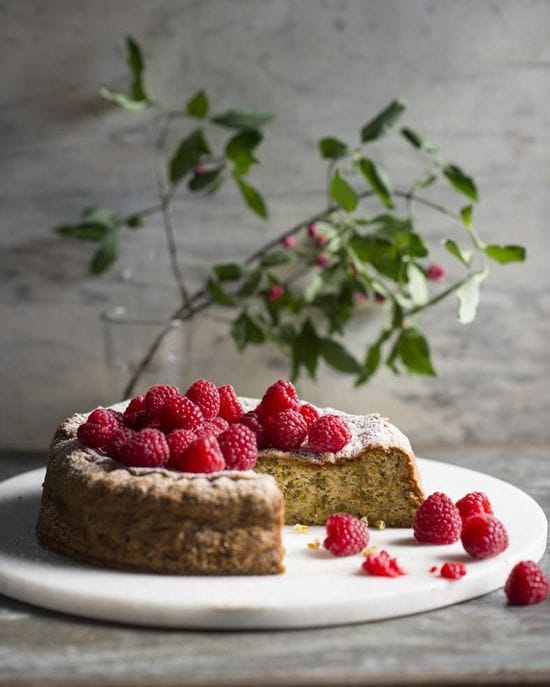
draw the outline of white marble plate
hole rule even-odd
[[[509,549],[496,558],[480,561],[469,560],[459,543],[446,546],[421,546],[416,544],[409,529],[372,530],[370,543],[386,549],[398,558],[409,573],[404,577],[392,579],[367,576],[360,571],[361,555],[338,559],[322,549],[310,550],[306,543],[323,536],[324,528],[318,527],[305,534],[293,532],[292,527],[285,527],[286,573],[276,576],[236,577],[202,577],[166,576],[118,572],[77,563],[48,551],[37,542],[34,530],[40,499],[43,470],[29,472],[0,483],[0,593],[39,606],[81,616],[142,625],[214,629],[291,628],[357,623],[422,612],[468,600],[502,587],[513,564],[522,559],[540,560],[546,548],[547,522],[543,511],[531,497],[512,485],[487,475],[444,463],[417,459],[427,494],[440,489],[456,500],[469,491],[481,490],[489,495],[497,515],[507,527],[510,538]],[[448,560],[466,562],[467,575],[458,581],[449,581],[429,573],[427,569]]]

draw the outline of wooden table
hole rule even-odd
[[[502,590],[472,601],[420,615],[367,624],[313,630],[242,632],[205,632],[145,629],[110,624],[66,616],[0,597],[0,685],[81,686],[93,685],[154,687],[187,686],[263,686],[436,685],[550,685],[550,600],[532,607],[507,607]],[[518,485],[534,497],[550,516],[550,448],[543,448],[424,451],[422,455],[484,471]],[[35,456],[0,456],[1,479],[40,466],[41,459]],[[550,574],[550,557],[547,551],[542,566]]]

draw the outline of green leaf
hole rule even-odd
[[[394,125],[406,108],[406,103],[401,100],[394,100],[383,110],[365,125],[361,131],[361,142],[366,143],[375,140],[385,135],[389,129]]]
[[[145,100],[136,101],[122,93],[114,92],[104,87],[100,89],[100,94],[104,99],[109,101],[128,111],[141,111],[145,109],[149,106],[149,102]]]
[[[111,229],[116,227],[118,223],[118,219],[112,209],[101,205],[96,205],[86,208],[82,213],[82,217],[85,223],[101,224]]]
[[[414,328],[410,328],[404,330],[399,337],[397,343],[397,351],[402,362],[409,372],[417,374],[435,376],[435,372],[431,364],[429,347],[427,341],[420,331]]]
[[[261,132],[255,129],[249,129],[241,132],[232,137],[227,144],[225,150],[225,156],[233,162],[238,173],[242,175],[246,174],[251,166],[257,162],[253,154],[253,150],[257,147],[264,137]]]
[[[476,184],[473,179],[465,173],[456,165],[449,164],[442,169],[445,176],[456,190],[476,202],[479,200]]]
[[[252,296],[258,289],[261,283],[262,279],[262,271],[259,269],[250,273],[250,274],[237,292],[237,296],[242,298],[246,298]]]
[[[335,200],[338,205],[348,212],[352,212],[357,206],[359,200],[355,191],[341,176],[339,170],[336,170],[333,177],[330,190],[331,197]]]
[[[260,327],[248,314],[244,309],[231,326],[231,335],[235,342],[239,351],[243,351],[249,343],[260,344],[265,341],[265,336],[263,331]]]
[[[315,273],[313,277],[307,285],[304,290],[304,298],[307,304],[313,302],[316,297],[323,287],[325,282],[324,271],[320,271]]]
[[[293,261],[296,259],[296,255],[292,252],[287,250],[277,250],[269,253],[264,256],[259,264],[263,267],[272,267],[288,263]]]
[[[214,266],[213,270],[220,281],[235,281],[240,279],[247,273],[247,269],[242,265],[238,263],[226,263]]]
[[[414,186],[419,189],[423,189],[428,187],[437,181],[438,177],[435,173],[431,173],[422,179],[418,180],[419,181],[414,182]]]
[[[512,262],[523,262],[526,258],[526,251],[525,247],[518,245],[507,245],[503,246],[492,244],[487,246],[483,249],[486,255],[493,260],[501,264],[504,264]]]
[[[127,61],[133,78],[131,85],[131,93],[133,101],[142,101],[149,102],[150,100],[146,92],[143,79],[144,67],[144,61],[141,49],[136,40],[130,36],[126,36],[127,56]]]
[[[218,182],[220,177],[223,173],[223,169],[219,168],[211,170],[193,174],[188,183],[189,190],[194,191],[198,191],[212,188]]]
[[[209,104],[207,96],[204,90],[199,90],[192,98],[187,101],[186,106],[186,111],[188,115],[202,120],[208,114]]]
[[[461,249],[455,241],[451,239],[448,239],[443,242],[443,246],[453,255],[461,262],[466,266],[469,267],[470,265],[473,253],[469,250],[465,250]]]
[[[111,230],[105,238],[101,246],[95,254],[90,264],[90,272],[95,275],[105,272],[118,257],[118,238],[116,232],[112,231]]]
[[[210,149],[201,129],[197,129],[182,140],[170,161],[169,166],[169,179],[172,184],[176,184],[178,182],[199,163],[202,155],[210,154]]]
[[[294,379],[298,377],[301,366],[305,366],[311,378],[315,380],[319,356],[319,338],[311,321],[308,318],[304,323],[300,332],[295,338],[292,343],[292,376]]]
[[[369,380],[379,368],[382,356],[382,346],[390,337],[393,331],[394,330],[389,329],[387,330],[383,330],[378,340],[371,345],[368,349],[361,373],[356,382],[356,386],[363,384]]]
[[[408,278],[407,289],[414,304],[417,305],[423,305],[429,301],[429,295],[427,279],[423,271],[418,266],[413,263],[409,263],[407,267],[407,276]]]
[[[347,145],[334,137],[327,137],[320,140],[318,144],[321,156],[325,159],[330,159],[335,160],[344,157],[348,154],[349,150]]]
[[[218,281],[214,279],[210,279],[208,283],[208,289],[211,299],[216,303],[223,306],[230,307],[235,305],[234,299],[228,294],[225,291],[221,285]]]
[[[339,343],[332,339],[325,338],[320,340],[320,354],[328,365],[337,370],[346,373],[356,374],[361,372],[361,367],[354,357]]]
[[[390,208],[394,208],[393,197],[393,192],[390,181],[383,169],[373,161],[367,158],[361,158],[359,162],[359,168],[365,178],[375,193],[386,207]]]
[[[142,215],[136,214],[130,216],[126,219],[125,223],[128,228],[135,229],[142,227],[144,224],[144,220]]]
[[[464,225],[467,229],[470,229],[472,225],[472,218],[473,208],[471,204],[467,206],[463,207],[460,211],[461,218]]]
[[[252,211],[263,219],[267,219],[268,214],[266,206],[262,196],[257,190],[236,173],[233,173],[233,177],[238,187],[244,202]]]
[[[458,318],[461,323],[466,324],[471,323],[475,318],[479,301],[479,288],[482,281],[489,275],[487,270],[482,271],[474,273],[468,276],[456,292],[459,302],[459,307]]]
[[[96,242],[103,241],[110,232],[111,230],[104,225],[100,224],[82,224],[80,225],[62,225],[54,228],[54,230],[59,236],[74,238],[79,240]]]
[[[369,263],[382,274],[389,277],[394,280],[398,280],[401,273],[401,258],[395,246],[389,239],[370,235],[354,237],[349,244],[359,261],[366,264]]]
[[[405,127],[400,132],[403,137],[417,149],[421,149],[429,153],[434,153],[439,150],[439,146],[424,136],[409,128]]]
[[[231,109],[223,113],[212,118],[212,122],[228,128],[241,129],[253,129],[261,126],[273,120],[275,116],[271,113],[252,110]]]

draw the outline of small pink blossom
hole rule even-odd
[[[316,225],[317,224],[312,223],[308,225],[307,230],[308,234],[310,237],[315,238],[318,234],[318,229]]]
[[[316,259],[316,263],[319,267],[326,268],[329,263],[329,258],[327,254],[323,252],[320,252]]]
[[[296,242],[296,238],[293,236],[286,236],[282,239],[281,243],[284,247],[288,249],[291,249],[295,246]]]
[[[364,303],[366,299],[366,297],[364,293],[360,291],[358,291],[354,293],[354,298],[357,305],[360,305]]]
[[[272,302],[277,300],[281,298],[284,294],[285,290],[283,286],[279,284],[275,284],[270,287],[268,291],[267,296],[268,300]]]
[[[426,277],[431,281],[440,282],[444,280],[446,276],[446,270],[443,265],[438,264],[434,264],[427,268],[426,273]]]
[[[329,240],[329,237],[325,234],[319,234],[316,239],[316,244],[319,246],[323,246],[327,244]]]
[[[193,170],[195,175],[199,175],[204,174],[207,170],[205,165],[201,164],[197,164],[194,168],[194,170]]]

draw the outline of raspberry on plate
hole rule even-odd
[[[347,556],[359,553],[367,546],[369,539],[369,532],[367,526],[360,520],[354,516],[348,513],[337,513],[330,516],[326,522],[326,531],[327,535],[323,543],[324,547],[336,556]]]
[[[145,409],[145,396],[140,395],[131,399],[123,414],[124,422],[126,425],[132,429],[138,430],[144,428],[147,423],[147,415]]]
[[[248,470],[253,469],[256,464],[257,458],[257,446],[256,437],[253,431],[243,424],[237,423],[232,425],[218,437],[218,442],[224,457],[227,469],[238,470]]]
[[[133,434],[130,439],[119,447],[118,452],[118,460],[125,465],[131,467],[163,467],[168,461],[170,453],[169,446],[165,436],[160,430],[152,428],[146,428]]]
[[[110,409],[100,408],[96,408],[88,417],[86,422],[78,427],[77,436],[81,443],[91,448],[100,449],[105,449],[116,439],[119,432],[123,425],[121,414]]]
[[[243,409],[233,387],[230,385],[220,386],[218,390],[220,397],[220,405],[219,416],[221,417],[230,423],[238,422],[243,414]]]
[[[229,428],[229,423],[223,417],[217,416],[210,421],[211,423],[216,429],[215,433],[216,435],[224,431]]]
[[[255,411],[249,411],[243,415],[239,421],[239,423],[244,425],[255,433],[257,445],[258,450],[267,447],[267,442],[263,428]]]
[[[550,583],[540,566],[530,559],[526,561],[521,561],[515,565],[510,573],[505,585],[505,592],[510,605],[529,605],[539,603],[545,600],[549,593],[550,587]]]
[[[210,435],[218,436],[229,427],[229,423],[226,423],[227,427],[222,429],[219,424],[212,421],[206,421],[198,428],[194,430],[196,438],[207,435],[212,434]]]
[[[345,419],[337,415],[324,415],[314,422],[309,431],[308,448],[315,452],[336,452],[342,449],[351,439],[351,432]]]
[[[197,438],[197,437],[194,431],[189,429],[176,429],[169,433],[166,438],[169,447],[170,455],[167,467],[177,470],[181,470],[181,463],[186,450],[190,444],[194,442]]]
[[[465,550],[472,558],[479,559],[483,559],[495,556],[504,551],[508,546],[508,534],[502,522],[495,517],[488,514],[484,513],[471,516],[464,524],[462,530],[461,539]]]
[[[441,568],[440,573],[441,577],[448,579],[454,580],[459,579],[466,574],[466,566],[461,562],[445,562]]]
[[[151,387],[145,395],[144,401],[144,405],[148,418],[149,423],[153,422],[157,420],[165,403],[169,398],[173,398],[179,395],[179,391],[177,387],[169,385],[158,384]]]
[[[407,574],[399,562],[396,557],[391,557],[387,551],[381,549],[381,551],[367,555],[362,565],[362,569],[370,575],[386,577],[397,577]]]
[[[428,497],[417,510],[413,524],[414,536],[419,543],[434,544],[452,544],[459,539],[462,527],[462,523],[458,509],[449,497],[441,492],[435,492]]]
[[[190,429],[197,429],[203,424],[204,420],[202,413],[197,405],[194,404],[190,399],[185,396],[177,395],[166,400],[160,413],[160,421],[162,429],[167,432],[177,428]]]
[[[201,379],[194,382],[187,390],[185,395],[198,406],[206,420],[210,420],[218,416],[220,409],[220,394],[215,384],[207,380]]]
[[[299,448],[303,442],[307,435],[307,425],[305,420],[299,412],[294,410],[283,410],[268,419],[264,427],[267,444],[272,447],[287,451]]]
[[[314,423],[319,419],[320,415],[316,408],[312,405],[308,403],[302,403],[300,406],[300,413],[306,421],[307,426],[309,431]]]
[[[197,438],[186,450],[182,458],[179,469],[184,472],[203,473],[209,473],[223,470],[225,466],[225,461],[217,440],[213,435]]]
[[[280,412],[287,410],[299,411],[300,405],[297,393],[293,384],[287,380],[280,379],[270,386],[264,394],[259,405],[257,406],[256,411],[262,424],[265,424],[267,420]]]
[[[470,492],[455,503],[459,511],[463,524],[470,516],[481,513],[493,514],[493,510],[489,499],[485,493],[481,492]]]

